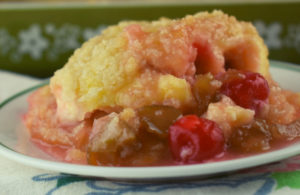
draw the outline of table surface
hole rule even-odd
[[[48,171],[26,166],[8,159],[0,155],[0,184],[1,194],[74,194],[109,194],[113,195],[126,194],[216,194],[230,194],[234,195],[247,194],[267,194],[300,194],[300,155],[283,161],[248,170],[217,177],[205,179],[195,179],[191,181],[171,182],[166,181],[162,183],[146,183],[110,181],[100,178],[89,178]],[[41,81],[39,80],[3,71],[0,71],[0,102],[6,98],[19,91],[36,84]]]

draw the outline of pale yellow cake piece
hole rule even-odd
[[[190,89],[195,73],[204,73],[209,72],[216,74],[224,71],[228,68],[234,68],[259,72],[267,78],[269,77],[268,51],[262,40],[253,26],[249,23],[239,22],[233,17],[226,15],[219,11],[215,11],[211,13],[204,12],[178,20],[162,19],[152,22],[122,22],[103,31],[102,34],[86,42],[81,48],[76,50],[74,54],[63,68],[57,71],[51,80],[50,84],[51,90],[55,97],[57,104],[57,115],[61,121],[70,122],[83,120],[86,114],[98,110],[109,112],[118,112],[125,108],[136,108],[146,105],[157,104],[170,105],[180,109],[196,104]]]

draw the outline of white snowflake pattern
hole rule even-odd
[[[60,27],[61,28],[56,28],[55,25],[50,23],[45,26],[45,30],[47,34],[52,36],[54,39],[52,45],[48,54],[48,58],[52,60],[54,60],[58,58],[60,54],[73,50],[79,47],[80,45],[79,39],[80,35],[80,27],[76,25],[66,24]]]
[[[16,46],[16,40],[10,35],[6,29],[2,28],[0,30],[0,53],[3,55],[5,55]]]
[[[32,24],[27,30],[24,30],[20,31],[19,35],[20,43],[19,52],[22,56],[24,54],[28,54],[30,55],[32,59],[37,60],[41,59],[42,56],[44,51],[48,46],[49,45],[49,41],[45,38],[43,36],[41,30],[40,25],[36,24]]]
[[[95,29],[90,28],[86,28],[83,32],[83,36],[84,40],[89,40],[89,39],[98,35],[102,33],[101,32],[108,26],[104,25],[101,25]]]
[[[280,23],[276,22],[270,23],[272,24],[267,25],[262,21],[258,20],[260,21],[253,22],[256,27],[260,35],[263,37],[266,44],[270,49],[280,49],[282,46],[282,41],[280,35],[281,37],[282,30],[282,26]]]
[[[287,47],[294,48],[300,53],[300,24],[296,25],[292,25],[288,26],[287,36],[285,40],[285,43]]]
[[[55,26],[54,25],[50,23],[51,24],[47,24],[45,27],[45,30],[47,34],[52,34],[52,36],[55,32]]]
[[[16,38],[5,28],[0,27],[0,55],[9,57],[12,62],[19,63],[26,54],[34,60],[41,60],[44,55],[49,59],[53,61],[61,58],[62,55],[72,51],[80,46],[82,41],[85,41],[101,33],[108,25],[102,24],[94,28],[90,27],[82,28],[78,25],[65,23],[60,26],[58,26],[52,23],[49,23],[44,26],[38,24],[34,24],[18,32]],[[275,21],[267,23],[261,20],[254,21],[254,23],[260,35],[263,37],[266,44],[270,49],[277,49],[289,48],[294,49],[300,53],[300,24],[288,24],[284,25]]]

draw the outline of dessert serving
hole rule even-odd
[[[217,10],[211,13],[205,12],[175,20],[163,18],[157,21],[150,22],[138,21],[122,22],[117,25],[109,27],[98,36],[89,40],[71,56],[66,65],[55,73],[49,84],[32,93],[28,99],[29,107],[24,120],[33,142],[46,152],[59,160],[68,162],[104,166],[151,166],[205,163],[256,154],[275,149],[298,138],[300,130],[300,95],[281,88],[272,78],[269,71],[268,50],[252,24],[240,21]]]

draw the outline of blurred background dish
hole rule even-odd
[[[270,50],[270,59],[285,61],[300,64],[300,0],[283,1],[277,0],[273,1],[267,0],[262,1],[254,0],[250,1],[242,0],[230,0],[225,2],[218,0],[209,1],[207,0],[193,1],[189,0],[184,2],[167,0],[162,3],[158,1],[122,1],[118,0],[106,1],[99,0],[81,1],[59,1],[55,0],[41,1],[33,0],[29,2],[25,1],[7,1],[0,0],[0,69],[7,70],[39,77],[48,77],[52,75],[55,70],[61,67],[66,63],[68,58],[73,52],[77,48],[86,40],[98,34],[109,25],[115,24],[121,21],[128,20],[153,20],[162,17],[178,18],[188,14],[193,14],[200,11],[219,9],[231,15],[235,16],[240,20],[250,21],[254,24]]]

